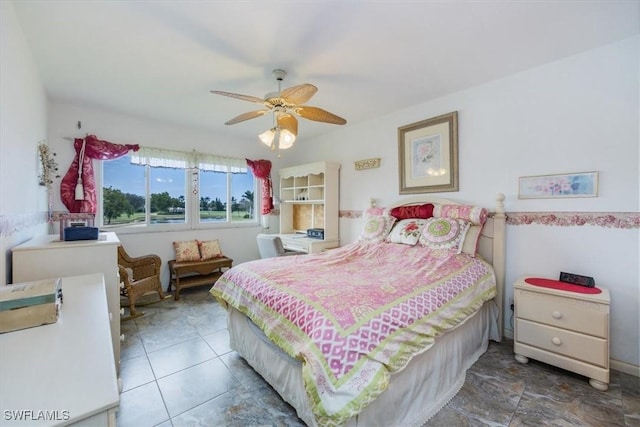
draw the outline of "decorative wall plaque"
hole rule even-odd
[[[373,158],[369,159],[361,160],[354,162],[355,168],[355,170],[362,170],[367,169],[376,168],[380,167],[381,158]]]

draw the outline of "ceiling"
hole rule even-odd
[[[13,3],[50,99],[198,128],[254,142],[257,134],[271,126],[271,117],[266,116],[229,126],[223,123],[239,114],[260,108],[255,104],[209,93],[213,89],[261,97],[278,88],[271,71],[283,67],[288,73],[282,88],[310,82],[320,89],[307,104],[320,107],[346,118],[348,126],[599,46],[636,35],[640,30],[640,0],[538,1],[319,1],[253,0],[225,1],[31,1]],[[312,137],[335,129],[335,125],[300,120],[300,137]]]

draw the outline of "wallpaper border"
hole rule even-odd
[[[539,224],[550,226],[559,226],[563,227],[572,226],[580,226],[587,225],[606,228],[629,229],[635,229],[640,228],[640,213],[636,212],[507,212],[507,224],[516,226],[521,225]]]
[[[0,215],[0,237],[7,237],[24,229],[47,223],[49,214],[46,210],[41,212],[37,212],[26,214],[4,215]]]
[[[640,212],[507,212],[507,225],[516,226],[537,224],[548,226],[559,226],[563,227],[588,225],[605,228],[626,229],[640,229]],[[29,214],[7,215],[0,215],[0,237],[7,237],[21,230],[48,222],[48,212],[44,211]],[[339,217],[345,219],[357,219],[363,217],[363,210],[339,210]],[[280,211],[274,210],[270,215],[278,215]]]
[[[627,229],[636,229],[640,228],[640,212],[507,212],[507,225],[515,226],[537,224],[548,226],[559,226],[563,227],[587,225],[606,228]],[[361,218],[363,214],[363,210],[341,210],[339,213],[340,218],[351,219]]]

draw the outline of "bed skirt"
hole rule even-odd
[[[418,355],[401,371],[392,376],[389,388],[359,414],[350,419],[347,426],[351,427],[364,426],[420,426],[426,422],[453,398],[465,382],[466,372],[488,348],[488,339],[497,339],[497,308],[493,301],[488,301],[478,312],[456,328],[437,338],[435,344],[428,350]],[[290,357],[268,340],[264,334],[245,315],[230,307],[228,322],[231,348],[236,351],[279,393],[281,397],[295,408],[300,419],[310,426],[317,426],[309,405],[303,385],[301,362]]]

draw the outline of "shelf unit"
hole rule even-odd
[[[321,161],[282,169],[279,171],[280,179],[280,236],[286,249],[294,250],[312,253],[339,246],[339,175],[340,163]],[[306,238],[306,231],[310,228],[324,228],[324,239]]]

